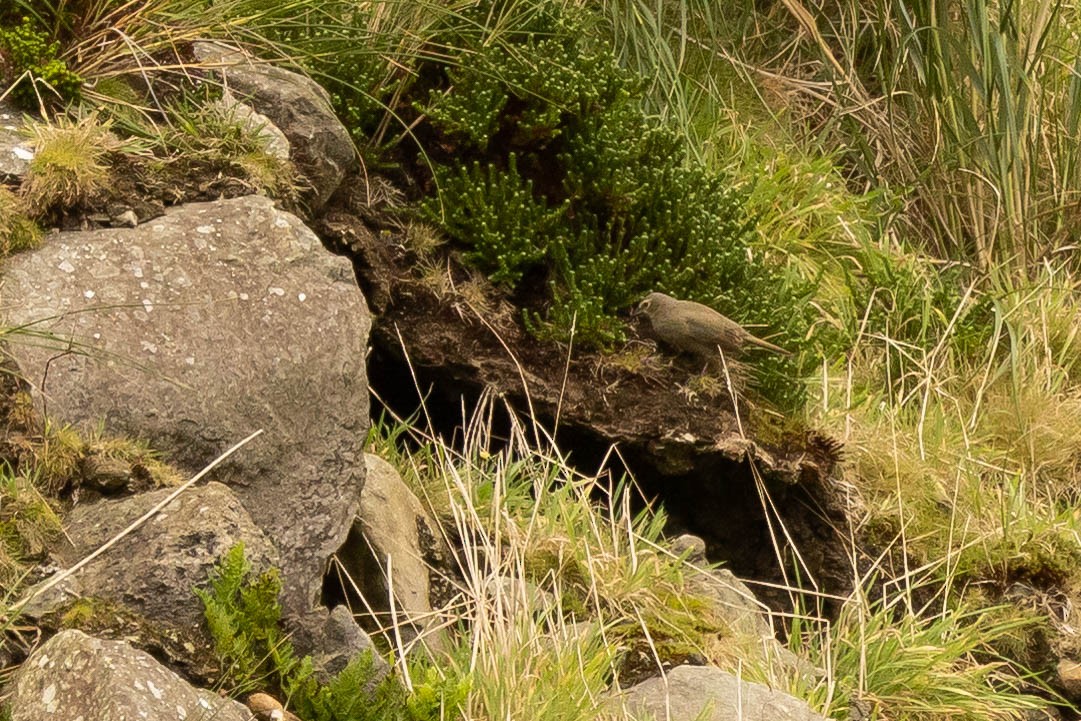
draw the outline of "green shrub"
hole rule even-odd
[[[435,177],[439,195],[422,203],[422,213],[467,248],[464,258],[516,292],[526,305],[525,323],[535,335],[604,348],[624,340],[623,313],[651,290],[708,303],[741,322],[765,325],[758,333],[795,350],[805,345],[811,323],[803,300],[812,288],[749,245],[753,223],[744,207],[745,195],[728,176],[690,160],[683,136],[642,110],[643,79],[620,68],[608,45],[587,31],[594,18],[584,10],[567,10],[554,2],[530,3],[528,11],[517,4],[480,2],[448,34],[442,45],[461,49],[448,63],[419,71],[430,87],[417,108],[427,117],[426,147],[437,162]],[[773,358],[759,364],[762,390],[777,401],[798,406],[803,396],[796,360]]]
[[[8,28],[0,28],[0,79],[6,84],[12,84],[11,97],[17,104],[27,108],[36,108],[40,101],[58,100],[65,103],[78,98],[83,82],[79,75],[68,68],[66,63],[58,57],[60,50],[59,42],[50,42],[46,33],[29,17],[23,17],[21,24]]]
[[[516,286],[527,270],[544,259],[559,227],[562,207],[551,209],[535,198],[532,182],[521,177],[517,171],[516,155],[511,154],[506,171],[500,171],[495,166],[476,164],[443,169],[440,175],[440,184],[444,195],[455,196],[456,202],[445,205],[442,223],[446,230],[457,237],[469,235],[471,248],[465,255],[466,259],[487,273],[493,282]],[[438,203],[431,203],[428,212],[434,217],[438,212]]]

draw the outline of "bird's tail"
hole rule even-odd
[[[791,352],[778,346],[756,337],[750,334],[746,340],[746,341],[756,346],[787,356],[792,356]]]

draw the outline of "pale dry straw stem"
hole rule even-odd
[[[861,345],[867,335],[867,328],[876,297],[880,289],[876,287],[872,292],[865,307],[853,345],[846,358],[846,383],[844,435],[842,441],[847,444],[851,439],[853,419],[853,389],[855,374],[855,352]]]
[[[975,430],[980,419],[980,412],[985,398],[992,384],[992,372],[995,365],[996,357],[995,349],[998,345],[1003,332],[1008,332],[1002,318],[996,314],[995,325],[993,337],[989,340],[982,378],[977,386],[970,416],[965,431],[971,431]]]
[[[718,346],[717,350],[720,357],[721,363],[726,385],[732,404],[734,417],[735,417],[738,431],[741,439],[746,440],[746,436],[741,419],[738,400],[739,395],[732,381],[726,357],[722,349]]]
[[[667,688],[667,674],[660,654],[649,628],[649,624],[643,616],[640,609],[635,608],[635,619],[641,629],[656,666]],[[669,697],[666,692],[665,700],[667,705]],[[670,710],[668,710],[668,717],[670,717]]]
[[[927,459],[924,435],[925,424],[928,411],[933,383],[934,373],[939,357],[947,346],[949,339],[967,304],[975,288],[975,280],[966,289],[947,325],[932,350],[925,355],[925,359],[923,364],[924,378],[921,383],[924,388],[922,395],[919,419],[917,423],[917,437],[921,461]]]
[[[811,584],[815,592],[819,592],[820,588],[815,578],[787,527],[767,488],[759,470],[753,459],[748,458],[749,464],[764,517],[766,520],[772,546],[786,586],[790,589],[795,588],[789,579],[784,556],[778,539],[777,528],[781,532],[803,570],[805,577]]]
[[[471,306],[469,306],[477,316],[480,321],[492,334],[511,360],[517,370],[522,387],[534,433],[534,439],[537,445],[540,446],[540,431],[538,417],[534,409],[526,374],[517,356],[494,326]]]
[[[420,630],[415,639],[407,645],[401,642],[401,637],[397,629],[398,622],[394,620],[388,625],[381,618],[381,614],[375,610],[353,577],[344,566],[336,553],[331,559],[338,582],[344,587],[350,588],[359,600],[369,618],[378,623],[376,632],[388,637],[395,636],[398,641],[396,647],[400,670],[404,675],[409,676],[409,667],[404,661],[416,645],[422,646],[430,656],[435,652],[426,639],[450,627],[454,623],[444,618],[446,609],[432,610],[427,613],[410,613],[406,621],[410,623],[421,622]],[[401,599],[395,594],[393,578],[389,566],[385,567],[380,563],[380,571],[386,581],[390,603],[401,603]],[[365,545],[374,558],[379,558],[370,540],[364,535]],[[440,571],[425,562],[426,569],[430,572]],[[442,623],[432,623],[437,619],[441,619]]]
[[[563,402],[567,386],[571,361],[574,340],[576,329],[577,309],[572,316],[566,355],[563,372],[553,425],[553,431],[558,431]]]
[[[402,637],[398,614],[398,606],[394,591],[393,558],[391,554],[386,554],[385,571],[388,589],[388,601],[390,608],[390,612],[394,644],[396,649],[400,668],[406,670],[403,675],[407,689],[410,693],[414,691],[411,678],[407,670],[406,651]]]
[[[897,518],[904,519],[904,504],[901,483],[902,476],[900,468],[900,451],[898,441],[898,431],[895,415],[892,411],[888,413],[890,429],[890,437],[895,485],[895,491],[897,502]],[[909,560],[907,534],[907,525],[902,522],[899,531],[900,541],[903,549],[902,558],[905,576],[909,575]]]
[[[371,618],[378,620],[378,615],[373,606],[372,607],[352,576],[345,568],[337,554],[335,554],[330,558],[339,583],[347,583],[360,600],[365,610]],[[365,538],[369,551],[375,553],[369,541]],[[386,630],[383,628],[379,628],[381,632]]]
[[[395,331],[399,344],[401,348],[415,388],[420,388],[420,384],[399,327],[395,323]],[[428,410],[424,394],[420,394],[419,400],[426,424],[429,429],[434,429],[434,425]]]

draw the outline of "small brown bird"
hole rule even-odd
[[[719,349],[726,354],[737,355],[748,345],[760,347],[771,351],[789,355],[788,351],[752,335],[737,323],[711,308],[696,302],[676,299],[659,292],[652,292],[643,299],[634,314],[647,316],[657,339],[680,352],[689,353],[707,360],[716,359]]]

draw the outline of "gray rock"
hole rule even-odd
[[[713,568],[692,574],[690,581],[691,586],[703,596],[709,598],[734,632],[753,638],[774,638],[774,633],[769,621],[768,609],[756,599],[755,595],[744,582],[727,569]]]
[[[203,624],[203,606],[192,589],[205,586],[212,568],[234,544],[244,542],[246,557],[257,572],[278,564],[275,550],[228,487],[213,482],[207,485],[190,488],[168,504],[156,515],[75,574],[81,593],[125,605],[149,620],[195,633]],[[126,498],[76,506],[65,520],[67,541],[56,554],[69,567],[103,544],[170,494],[170,488]]]
[[[698,596],[711,602],[718,616],[723,618],[731,635],[731,644],[739,647],[744,654],[757,657],[776,670],[779,678],[795,673],[810,679],[821,676],[822,672],[779,642],[772,627],[768,608],[758,600],[748,586],[728,569],[698,567],[688,575],[688,583]],[[685,548],[698,548],[685,537],[680,537]]]
[[[615,705],[630,713],[635,719],[649,715],[657,721],[730,721],[737,718],[743,721],[826,721],[824,717],[816,713],[803,701],[760,684],[743,681],[733,675],[716,668],[703,666],[678,666],[667,673],[666,677],[655,677],[636,685],[617,697]]]
[[[32,148],[28,140],[20,134],[20,129],[23,125],[22,113],[6,101],[0,101],[0,180],[7,178],[21,180],[28,170],[30,162],[34,155]]]
[[[348,131],[334,114],[328,93],[310,78],[257,60],[237,49],[220,43],[206,41],[195,43],[193,48],[196,58],[205,66],[216,67],[226,86],[236,98],[249,104],[257,112],[268,118],[287,138],[291,147],[291,159],[311,186],[307,199],[313,211],[318,211],[336,190],[347,172],[356,165],[356,152]]]
[[[364,353],[371,320],[348,261],[328,254],[313,233],[294,216],[276,209],[264,196],[249,197],[183,206],[134,229],[111,229],[55,234],[40,248],[6,261],[0,305],[7,325],[26,325],[53,338],[11,344],[11,355],[33,385],[39,408],[58,420],[92,428],[103,422],[107,432],[145,439],[185,472],[196,472],[231,445],[260,427],[266,432],[216,469],[210,476],[229,485],[278,550],[287,609],[302,614],[315,608],[327,563],[345,539],[358,506],[364,477],[362,445],[369,417]]]
[[[1067,658],[1061,658],[1056,666],[1056,675],[1057,685],[1063,692],[1067,698],[1074,701],[1081,700],[1081,663],[1075,660]]]
[[[727,569],[710,567],[706,554],[706,544],[699,536],[684,534],[668,541],[672,552],[685,559],[692,568],[688,569],[688,583],[698,597],[711,602],[717,615],[724,620],[730,635],[730,644],[739,647],[743,654],[757,657],[777,671],[779,678],[796,672],[810,679],[821,676],[822,672],[779,642],[772,627],[769,609],[757,599],[755,595],[743,581]]]
[[[320,679],[325,682],[338,673],[358,654],[371,651],[375,673],[373,683],[390,669],[370,639],[358,625],[346,606],[338,606],[331,610],[320,608],[302,616],[289,618],[288,626],[294,642],[298,647],[313,650],[313,666]]]
[[[289,160],[291,153],[291,144],[283,132],[266,116],[258,112],[248,104],[240,101],[226,88],[218,106],[223,114],[236,120],[246,131],[256,134],[264,143],[268,154],[281,160]]]
[[[19,615],[34,621],[39,621],[46,615],[67,606],[86,595],[85,590],[76,576],[70,575],[58,580],[52,574],[28,589],[20,599],[20,603],[15,608]],[[53,573],[61,573],[64,569],[56,567]]]
[[[684,558],[687,562],[695,564],[704,564],[708,562],[706,551],[706,545],[703,538],[688,533],[684,533],[670,540],[669,545],[673,553]]]
[[[363,593],[366,603],[380,616],[379,621],[385,626],[391,622],[390,594],[393,590],[398,621],[407,641],[411,641],[428,626],[432,625],[433,616],[430,601],[430,568],[420,538],[438,538],[438,527],[392,465],[375,455],[366,453],[367,476],[357,517],[348,539],[338,555],[344,571]],[[387,568],[389,558],[392,583],[388,583]],[[427,638],[429,643],[440,643],[434,638]]]
[[[78,631],[67,630],[53,637],[36,650],[14,675],[9,702],[12,721],[83,721],[141,719],[188,721],[248,721],[250,713],[240,704],[203,689],[196,689],[145,653],[134,649],[125,642],[99,640]]]

